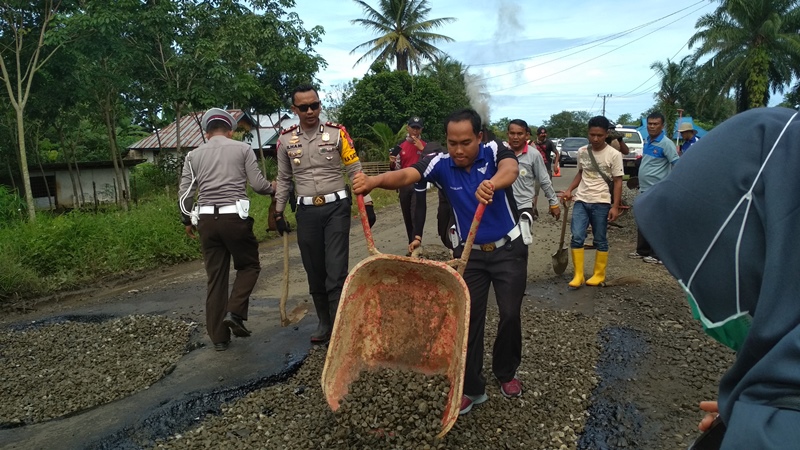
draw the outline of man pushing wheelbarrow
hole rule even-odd
[[[510,187],[518,175],[518,164],[513,152],[498,142],[482,143],[481,118],[475,110],[467,109],[452,113],[445,122],[448,152],[426,158],[408,168],[371,177],[361,174],[354,175],[352,188],[356,194],[368,194],[373,188],[394,189],[423,180],[434,183],[445,193],[455,213],[457,229],[460,240],[454,250],[454,257],[459,258],[464,250],[464,243],[479,204],[486,205],[463,275],[471,300],[463,392],[459,414],[466,414],[473,406],[487,401],[483,372],[484,333],[489,286],[494,285],[500,316],[497,334],[493,349],[492,371],[505,397],[520,397],[523,391],[515,373],[520,363],[522,344],[520,310],[526,282],[528,251],[520,235],[516,205]]]

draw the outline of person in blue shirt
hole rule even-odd
[[[358,194],[368,194],[373,188],[393,189],[423,180],[433,183],[445,192],[455,215],[457,231],[462,243],[454,251],[454,257],[460,257],[475,212],[480,202],[487,205],[463,276],[469,290],[471,301],[468,343],[464,385],[460,414],[468,413],[474,405],[485,402],[488,398],[485,392],[486,381],[483,375],[484,333],[489,286],[493,284],[499,309],[499,324],[493,349],[492,370],[500,385],[501,393],[508,398],[522,395],[522,385],[516,377],[516,371],[521,361],[522,340],[520,310],[526,283],[528,250],[522,240],[517,222],[518,214],[511,187],[518,175],[518,163],[513,151],[493,140],[482,144],[481,119],[476,110],[466,109],[451,114],[445,122],[447,151],[421,160],[411,167],[370,177],[360,173],[353,179],[353,191]]]
[[[797,232],[800,221],[800,178],[796,175],[800,164],[800,112],[785,108],[772,107],[752,109],[726,120],[703,137],[667,179],[638,197],[635,203],[636,220],[672,275],[679,280],[694,317],[699,320],[707,335],[737,352],[735,361],[719,381],[718,402],[701,402],[701,409],[710,412],[699,426],[705,431],[717,415],[727,428],[720,449],[797,449],[800,445],[800,309],[797,302],[800,289],[800,253],[797,242]]]
[[[682,122],[679,127],[678,130],[682,138],[683,142],[679,150],[679,155],[683,156],[691,146],[695,144],[700,138],[697,136],[697,132],[694,128],[692,124],[688,122]]]
[[[647,118],[647,126],[648,136],[644,143],[643,154],[638,175],[640,194],[643,194],[668,176],[673,166],[679,159],[676,146],[671,140],[666,137],[664,132],[665,118],[660,112],[653,112]],[[642,233],[640,229],[637,229],[637,248],[635,252],[629,254],[630,258],[642,258],[644,262],[655,264],[662,263]]]

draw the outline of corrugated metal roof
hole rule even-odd
[[[200,121],[205,111],[201,111],[187,114],[181,117],[180,125],[181,135],[181,149],[192,149],[197,147],[204,143],[203,134]],[[176,126],[177,121],[173,123],[153,134],[129,146],[128,149],[143,150],[175,149],[177,145]],[[239,109],[229,109],[228,111],[238,123],[244,118],[253,125],[255,124],[251,117],[243,111]]]

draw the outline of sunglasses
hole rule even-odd
[[[310,108],[313,112],[314,111],[320,108],[320,104],[321,105],[319,101],[310,104],[298,105],[294,105],[298,110],[304,113],[307,112]]]

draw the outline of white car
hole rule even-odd
[[[643,140],[641,135],[637,129],[618,126],[614,129],[623,136],[623,141],[628,147],[630,151],[628,155],[623,155],[623,165],[624,173],[633,177],[638,176],[638,171],[643,152]]]

